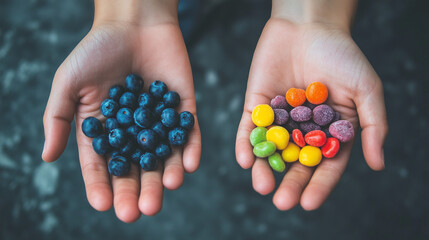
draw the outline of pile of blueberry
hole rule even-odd
[[[126,77],[125,86],[115,85],[109,89],[109,98],[104,100],[101,104],[101,112],[106,118],[103,129],[101,121],[93,117],[86,118],[82,124],[82,131],[88,137],[93,138],[93,149],[99,155],[111,157],[108,166],[109,173],[116,176],[124,176],[129,172],[131,162],[139,164],[144,171],[151,171],[156,169],[159,161],[167,159],[172,153],[171,146],[184,146],[188,139],[188,132],[194,127],[194,117],[188,110],[178,114],[175,109],[180,103],[180,97],[178,93],[173,91],[168,91],[166,84],[161,81],[155,81],[150,85],[148,93],[142,91],[144,83],[142,78],[134,73]]]

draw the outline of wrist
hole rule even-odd
[[[94,25],[96,26],[108,22],[121,22],[139,25],[154,25],[162,23],[173,23],[178,24],[177,13],[178,0],[128,0],[124,1],[120,0],[94,0],[95,9],[94,18]]]

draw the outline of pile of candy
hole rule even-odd
[[[352,124],[346,120],[340,120],[340,114],[324,103],[328,97],[328,91],[325,85],[319,82],[313,82],[308,86],[306,90],[294,88],[288,90],[285,97],[280,95],[271,100],[271,105],[264,104],[256,106],[252,113],[252,121],[257,127],[250,133],[250,143],[254,147],[253,152],[255,156],[262,158],[268,157],[269,163],[273,170],[280,172],[285,171],[285,162],[294,162],[298,160],[301,164],[311,167],[318,165],[321,161],[322,157],[329,158],[333,158],[338,152],[340,148],[340,142],[347,142],[353,139],[354,135],[354,130]]]
[[[144,83],[140,76],[133,74],[126,77],[125,86],[115,85],[109,89],[109,98],[103,101],[100,108],[101,112],[106,118],[103,129],[101,121],[93,117],[86,118],[82,124],[82,131],[87,137],[94,138],[92,142],[93,148],[96,153],[103,156],[110,155],[111,159],[108,164],[109,173],[116,176],[125,176],[129,171],[131,162],[139,164],[143,170],[150,171],[155,170],[159,161],[167,159],[171,154],[170,144],[174,146],[184,146],[188,139],[188,132],[194,127],[194,117],[188,110],[179,114],[173,109],[180,104],[180,97],[178,93],[173,91],[168,91],[166,84],[160,81],[154,81],[149,88],[149,93],[141,93]]]

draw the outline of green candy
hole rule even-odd
[[[250,141],[252,146],[254,146],[259,143],[266,141],[266,137],[267,129],[263,127],[257,127],[253,129],[250,135]]]
[[[255,145],[253,151],[254,155],[261,158],[267,157],[271,155],[276,151],[276,147],[274,143],[270,141],[265,141]]]
[[[274,154],[268,157],[268,162],[272,169],[278,172],[283,172],[285,169],[285,164],[280,154],[278,153],[274,153]]]

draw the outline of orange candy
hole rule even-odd
[[[305,94],[308,101],[313,104],[321,104],[326,101],[326,100],[328,96],[328,91],[327,87],[323,84],[319,82],[312,82],[307,88]]]
[[[287,91],[286,95],[286,99],[290,106],[291,105],[293,107],[297,107],[303,104],[306,100],[306,93],[303,89],[291,88]]]

